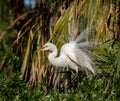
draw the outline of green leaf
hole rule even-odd
[[[103,56],[108,56],[108,55],[105,50],[99,47],[90,47],[90,49],[92,49],[94,51],[98,54],[105,55]]]

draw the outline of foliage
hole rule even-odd
[[[56,90],[55,92],[52,88],[49,92],[50,93],[46,93],[47,90],[45,85],[43,84],[39,84],[33,87],[32,87],[27,83],[19,78],[19,73],[15,74],[13,74],[8,77],[4,75],[4,79],[2,78],[0,78],[2,80],[0,84],[0,101],[24,101],[22,100],[26,101],[30,100],[31,101],[35,100],[40,101],[50,101],[48,100],[57,101],[55,100],[61,101],[65,100],[66,101],[90,101],[96,99],[97,101],[101,101],[102,100],[107,101],[112,100],[110,101],[120,100],[119,96],[120,90],[119,86],[118,86],[120,82],[119,78],[113,78],[113,75],[99,75],[94,77],[88,78],[89,77],[80,78],[79,81],[78,86],[76,90],[74,89],[69,90],[64,93],[60,93],[60,92]]]
[[[8,77],[4,77],[3,81],[1,81],[0,88],[0,101],[7,101],[5,100],[14,101],[20,101],[25,100],[25,101],[34,99],[35,101],[35,99],[40,97],[42,92],[42,90],[39,94],[40,86],[38,90],[36,85],[36,89],[34,89],[32,90],[31,86],[27,83],[24,82],[26,81],[20,80],[18,72],[17,74],[13,74]],[[40,95],[37,95],[38,94]]]
[[[119,13],[120,9],[119,4],[120,0],[64,0],[64,3],[60,0],[47,0],[49,1],[41,0],[36,0],[36,8],[34,9],[24,8],[23,4],[23,0],[18,0],[14,2],[11,0],[1,0],[0,3],[0,66],[0,100],[5,101],[9,100],[14,101],[19,101],[28,100],[32,101],[35,100],[42,101],[40,100],[47,101],[51,100],[54,101],[58,100],[71,101],[90,101],[94,100],[101,101],[110,101],[120,100],[119,93],[120,95],[120,87],[119,89],[120,81],[120,47],[120,37],[119,33],[120,31],[119,22],[120,22]],[[56,73],[54,67],[50,65],[47,59],[48,53],[40,50],[46,42],[51,41],[57,45],[59,50],[64,42],[68,42],[69,36],[73,36],[74,38],[88,26],[92,26],[95,28],[91,38],[95,40],[95,47],[91,47],[89,50],[91,57],[93,57],[98,68],[98,74],[94,76],[87,77],[81,72],[75,78],[76,73],[70,74],[66,72],[62,73]],[[88,36],[86,36],[86,41],[89,41]],[[69,69],[66,70],[71,73]]]

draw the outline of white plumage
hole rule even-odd
[[[44,46],[44,50],[49,50],[53,52],[49,54],[48,57],[49,62],[53,65],[57,67],[69,67],[74,70],[78,73],[79,70],[87,72],[86,73],[87,75],[89,70],[90,71],[94,74],[95,74],[95,68],[93,67],[93,63],[89,56],[87,54],[83,49],[84,49],[88,46],[92,44],[91,42],[80,42],[84,40],[82,39],[85,39],[86,33],[85,35],[86,31],[86,30],[82,32],[76,39],[76,40],[71,41],[68,43],[64,44],[61,48],[60,52],[60,56],[57,57],[58,52],[56,46],[52,43],[46,43]]]

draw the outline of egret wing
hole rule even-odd
[[[77,59],[74,54],[66,54],[67,57],[66,57],[69,67],[74,70],[78,73],[78,68]]]
[[[78,43],[77,46],[78,47],[84,49],[82,48],[86,48],[93,45],[95,43],[93,42],[80,42],[82,43]]]
[[[75,53],[80,65],[82,68],[82,69],[86,71],[87,70],[91,71],[94,75],[95,74],[95,70],[93,66],[92,67],[93,63],[91,59],[90,59],[86,52],[85,53],[82,49],[76,48],[76,49]]]
[[[62,55],[66,56],[66,60],[69,67],[77,72],[78,72],[78,66],[76,65],[77,63],[77,59],[74,53],[76,52],[74,52],[75,44],[74,42],[69,42],[71,43],[68,43],[63,46],[62,45],[61,51],[61,55]]]
[[[95,27],[87,27],[86,29],[81,32],[79,36],[78,35],[75,41],[77,43],[78,43],[85,40],[86,36],[86,35],[90,36],[93,28]]]

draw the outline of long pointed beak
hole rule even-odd
[[[43,48],[47,47],[47,45],[46,43],[43,47]]]

